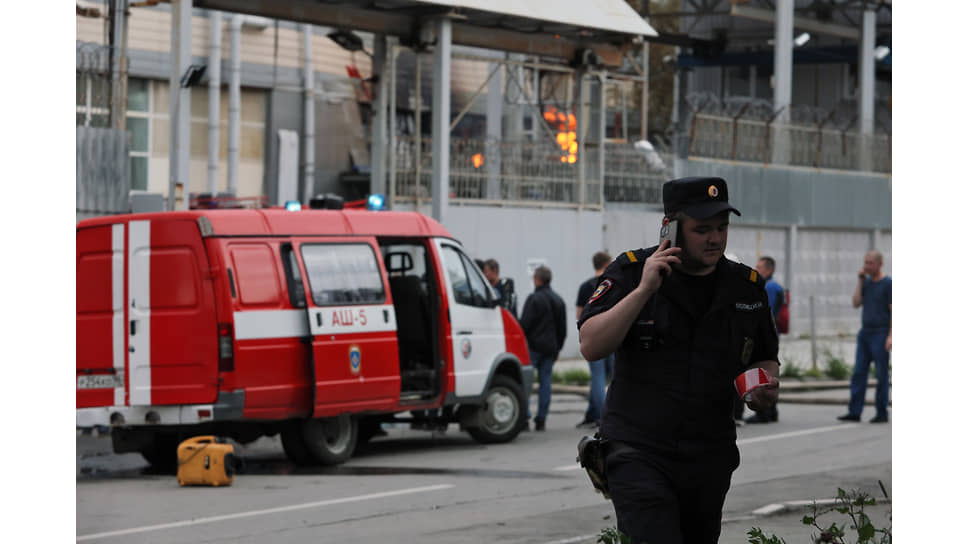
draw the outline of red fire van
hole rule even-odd
[[[338,464],[350,458],[357,444],[371,438],[384,422],[408,422],[415,428],[439,428],[455,421],[481,443],[513,441],[525,424],[527,396],[534,380],[524,337],[515,319],[499,305],[484,277],[456,240],[438,222],[415,212],[374,212],[362,210],[251,210],[200,210],[111,216],[81,221],[76,227],[76,416],[78,427],[111,426],[114,452],[139,452],[153,465],[172,466],[179,440],[202,433],[227,436],[244,443],[279,432],[287,456],[298,464]]]

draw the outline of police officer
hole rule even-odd
[[[616,351],[615,375],[607,395],[600,433],[605,443],[607,483],[616,513],[618,529],[637,543],[713,543],[719,539],[723,503],[739,459],[733,415],[734,379],[748,368],[761,367],[771,376],[768,384],[753,391],[748,406],[757,410],[775,403],[779,385],[778,340],[762,278],[752,269],[724,258],[730,213],[741,213],[729,204],[726,181],[714,176],[671,180],[663,185],[664,225],[678,226],[676,248],[666,239],[659,246],[624,252],[607,267],[579,319],[580,348],[585,360],[598,360]]]

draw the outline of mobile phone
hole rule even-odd
[[[667,224],[663,225],[660,232],[659,246],[665,239],[670,241],[669,247],[677,247],[677,238],[678,224],[677,220],[670,220]]]

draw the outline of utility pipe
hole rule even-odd
[[[303,158],[304,202],[308,204],[314,194],[314,149],[315,144],[314,139],[315,118],[314,105],[314,73],[312,61],[312,40],[313,30],[311,24],[303,24],[304,67],[303,80],[304,88],[304,115]]]
[[[241,31],[243,16],[238,14],[232,16],[230,27],[231,31],[231,64],[230,73],[228,118],[228,179],[227,190],[231,195],[235,196],[237,189],[239,154],[240,126],[240,70],[241,66],[240,49]]]
[[[208,91],[208,192],[214,196],[217,192],[219,148],[220,105],[221,39],[221,13],[217,11],[209,11],[210,23],[210,43],[208,67],[209,80]]]

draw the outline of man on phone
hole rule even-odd
[[[842,421],[859,421],[864,404],[870,364],[873,359],[877,378],[877,387],[875,395],[876,414],[870,423],[884,423],[888,422],[889,372],[889,355],[892,345],[892,294],[891,277],[884,274],[882,270],[883,260],[882,254],[875,249],[865,254],[863,267],[858,273],[858,281],[852,297],[853,308],[862,307],[862,326],[858,334],[854,370],[851,380],[850,397],[847,414],[837,417]]]
[[[673,179],[663,185],[664,225],[676,230],[677,247],[665,239],[659,246],[624,252],[607,267],[579,319],[580,349],[586,360],[597,360],[615,351],[615,375],[607,394],[600,434],[604,442],[606,483],[616,512],[618,529],[634,542],[715,543],[719,538],[724,500],[739,459],[733,415],[734,379],[748,369],[760,367],[770,376],[767,383],[752,391],[747,405],[756,410],[776,401],[779,384],[778,341],[762,279],[755,270],[724,258],[730,214],[740,212],[729,204],[726,181],[713,177]]]

